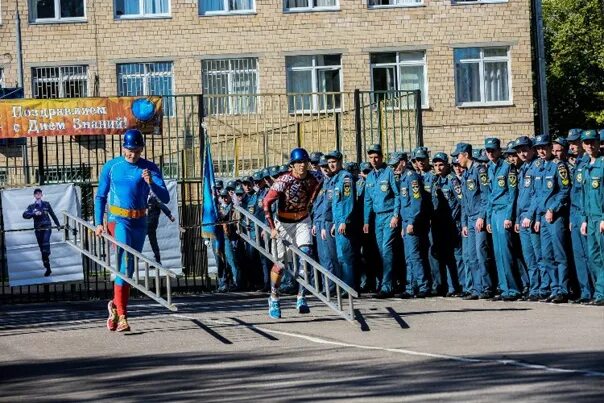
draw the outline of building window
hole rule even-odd
[[[202,15],[225,14],[246,13],[255,12],[255,0],[199,0],[199,13]]]
[[[423,4],[423,0],[369,0],[368,3],[369,8],[392,7],[405,7],[421,5]]]
[[[170,0],[115,0],[115,14],[116,18],[143,18],[164,17],[170,15]]]
[[[5,88],[4,70],[5,69],[0,68],[0,88]]]
[[[38,67],[32,68],[32,90],[33,98],[79,98],[88,96],[88,66],[82,65],[74,66]]]
[[[493,47],[491,48],[459,48],[454,50],[455,68],[456,101],[459,106],[502,105],[510,104],[510,62],[509,49],[502,47]]]
[[[236,59],[206,60],[202,61],[203,80],[203,92],[208,95],[208,111],[212,114],[231,114],[256,113],[256,95],[258,92],[258,81],[257,58],[238,58]]]
[[[426,61],[425,51],[411,51],[409,52],[399,52],[377,53],[371,54],[371,63],[372,87],[378,97],[381,93],[383,97],[392,100],[392,107],[409,108],[415,108],[413,98],[407,95],[407,91],[421,90],[422,107],[426,108],[428,104]]]
[[[174,110],[173,85],[173,62],[157,62],[153,63],[139,63],[117,64],[118,96],[146,96],[150,95],[163,96],[163,104],[164,116],[173,116]]]
[[[454,4],[458,4],[477,3],[501,3],[508,2],[508,0],[451,0],[451,3]]]
[[[298,56],[286,57],[288,102],[290,112],[311,111],[322,111],[339,109],[341,105],[342,78],[341,73],[341,55],[319,55],[315,56]]]
[[[30,8],[30,17],[32,22],[59,22],[63,21],[67,22],[72,21],[80,21],[85,20],[85,0],[29,0]]]
[[[338,0],[284,0],[284,7],[286,11],[303,11],[327,9],[333,10],[339,8]]]

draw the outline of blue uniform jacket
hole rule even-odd
[[[491,214],[493,209],[501,210],[505,210],[505,220],[515,221],[516,214],[515,207],[518,190],[517,183],[518,178],[517,171],[515,166],[500,158],[497,162],[489,162],[488,169],[488,173],[490,180],[490,191],[487,200],[487,224],[491,224]]]
[[[56,226],[60,226],[59,221],[52,208],[49,202],[41,200],[39,203],[35,202],[29,205],[22,215],[24,219],[29,219],[33,218],[34,222],[34,229],[48,229],[52,227],[51,217],[54,222],[55,222]],[[41,212],[41,215],[34,214],[38,211]]]
[[[150,161],[141,158],[134,165],[121,156],[108,161],[103,167],[99,179],[99,184],[95,200],[95,225],[102,224],[106,205],[110,205],[125,209],[139,210],[147,208],[147,200],[150,189],[162,203],[167,204],[170,199],[169,194],[158,167]],[[151,173],[151,185],[147,184],[142,177],[143,169],[148,169]],[[109,220],[125,219],[121,217],[114,217],[109,213]]]
[[[402,220],[403,226],[410,225],[416,226],[419,225],[422,218],[422,214],[425,204],[424,200],[426,196],[421,187],[421,176],[416,172],[410,169],[406,169],[401,173],[400,186],[400,213]]]
[[[464,172],[462,179],[462,226],[467,227],[470,219],[477,219],[479,218],[486,219],[487,198],[489,191],[488,175],[486,167],[472,160],[471,166]]]
[[[534,212],[531,211],[531,205],[535,196],[535,178],[542,162],[538,157],[530,161],[525,162],[519,169],[518,176],[520,182],[518,190],[518,195],[516,205],[516,217],[518,224],[527,217],[531,222],[535,222]]]
[[[604,182],[604,156],[599,156],[592,165],[589,161],[584,165],[583,176],[583,184],[582,191],[583,195],[582,218],[582,222],[587,222],[587,219],[603,221],[604,219],[604,192],[603,188]]]
[[[336,224],[336,228],[343,223],[349,225],[353,222],[355,214],[355,202],[356,194],[355,183],[352,174],[342,168],[331,180],[333,184],[333,191],[332,208],[334,223]]]
[[[542,160],[540,166],[536,171],[535,182],[535,196],[531,204],[529,215],[535,217],[536,221],[540,221],[542,216],[550,209],[555,214],[563,212],[568,209],[569,205],[570,183],[568,168],[566,163],[556,159],[550,160]]]
[[[393,170],[388,167],[384,166],[376,170],[371,171],[367,177],[365,186],[364,215],[364,224],[369,224],[372,213],[387,213],[394,212],[392,217],[398,217],[400,209],[400,198],[399,189],[396,182]]]
[[[589,163],[589,156],[586,154],[581,155],[583,156],[578,157],[574,166],[569,166],[570,175],[572,179],[570,194],[570,211],[571,215],[579,217],[583,215],[582,211],[583,207],[583,195],[582,191],[583,183],[583,172],[585,165]]]
[[[459,224],[461,223],[461,209],[462,189],[461,181],[454,173],[450,173],[444,177],[439,177],[436,184],[435,189],[437,189],[439,199],[441,199],[438,204],[439,209],[435,211],[435,216],[441,217],[445,215],[452,220]]]

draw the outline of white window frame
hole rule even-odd
[[[462,5],[481,4],[485,4],[502,3],[506,3],[510,0],[451,0],[451,4],[454,5]]]
[[[28,0],[28,6],[30,9],[30,22],[34,24],[55,23],[64,23],[79,22],[83,22],[87,21],[87,0],[82,0],[83,6],[84,16],[80,17],[68,17],[64,18],[60,17],[60,4],[61,0],[53,0],[54,4],[55,18],[37,18],[34,10],[35,4],[35,0]]]
[[[40,81],[53,82],[57,82],[59,91],[58,96],[51,98],[75,98],[65,93],[63,85],[64,82],[69,80],[72,76],[79,76],[81,80],[85,79],[85,97],[89,96],[89,65],[63,65],[61,66],[40,66],[32,68],[32,97],[38,99],[44,99],[49,97],[42,97],[38,96],[46,94],[37,94],[36,87],[36,82]],[[54,76],[40,77],[37,71],[41,71],[44,69],[50,71],[54,69],[58,69],[58,76]],[[68,69],[79,69],[83,70],[82,71],[74,73],[66,70]]]
[[[332,11],[336,10],[340,10],[340,0],[335,0],[335,5],[331,6],[315,6],[310,3],[314,3],[315,0],[306,0],[308,5],[305,7],[286,7],[287,0],[283,0],[283,9],[284,13],[294,13],[311,12]]]
[[[168,0],[168,11],[165,13],[144,13],[144,6],[145,0],[138,0],[139,4],[139,10],[142,11],[138,14],[129,14],[117,15],[117,6],[116,4],[117,0],[113,0],[114,14],[114,18],[122,20],[123,19],[158,19],[167,18],[171,17],[171,4],[172,0]]]
[[[382,52],[372,52],[372,54],[389,53],[396,53],[396,59],[394,63],[371,63],[371,85],[372,91],[375,91],[373,78],[374,76],[374,68],[385,68],[394,67],[396,76],[396,91],[406,91],[401,89],[400,76],[400,68],[406,66],[415,67],[422,66],[424,70],[424,91],[422,95],[425,101],[422,101],[422,109],[429,109],[428,72],[426,50],[414,50],[412,51]],[[401,54],[408,53],[418,53],[423,52],[423,58],[421,62],[415,61],[401,61]],[[400,105],[396,108],[401,109],[415,109],[415,104],[411,103],[408,108],[404,105]],[[396,107],[389,107],[394,108]]]
[[[405,3],[401,4],[392,4],[384,5],[378,4],[374,5],[370,4],[371,0],[367,0],[367,7],[370,9],[374,9],[395,8],[407,8],[420,7],[424,6],[424,0],[420,0],[419,2],[408,4]],[[401,1],[405,1],[407,0],[403,0]]]
[[[259,92],[259,80],[258,57],[241,57],[239,58],[211,59],[206,59],[202,60],[202,84],[205,90],[208,75],[226,74],[227,78],[227,94],[217,94],[220,95],[226,95],[228,100],[228,105],[227,110],[223,114],[233,115],[240,114],[237,110],[236,99],[232,99],[236,96],[244,97],[249,96],[253,101],[253,107],[243,113],[248,114],[253,114],[257,113],[259,100],[257,96]],[[238,73],[244,70],[246,70],[247,74],[253,74],[255,77],[255,86],[254,91],[248,94],[238,94],[233,91],[233,75]],[[246,59],[253,59],[256,67],[247,69],[238,70],[232,66],[234,62],[243,60]],[[222,62],[229,65],[226,69],[218,70],[208,70],[204,68],[207,63],[211,63],[214,62]],[[218,95],[215,93],[207,92],[208,95]]]
[[[175,116],[175,97],[174,99],[175,92],[175,88],[174,65],[173,61],[154,61],[152,62],[133,62],[117,63],[116,68],[117,87],[118,96],[160,96],[164,97],[171,102],[169,109],[164,106],[163,110],[164,116],[171,117]],[[149,93],[149,80],[153,75],[164,76],[171,76],[171,85],[170,94],[154,95]],[[127,94],[120,94],[120,88],[122,88],[121,84],[130,77],[135,78],[139,77],[142,78],[142,94],[135,95]],[[133,72],[135,73],[126,73],[120,75],[119,68],[120,65],[143,65],[143,73]],[[149,72],[149,65],[163,63],[170,64],[170,72]],[[126,79],[121,78],[119,77],[126,77]]]
[[[513,105],[512,67],[511,58],[511,50],[510,46],[473,46],[469,47],[456,47],[454,50],[454,72],[455,102],[457,107],[473,107],[496,106],[509,106]],[[458,62],[455,57],[455,51],[461,49],[467,49],[469,48],[477,48],[480,50],[480,54],[479,58],[469,59],[460,59],[458,63],[463,63],[467,64],[474,63],[479,63],[480,94],[481,100],[476,102],[462,102],[458,101],[457,86],[457,66]],[[508,86],[508,100],[504,101],[485,101],[485,87],[484,66],[485,62],[507,62]],[[506,56],[491,56],[485,57],[483,52],[487,49],[492,49],[497,48],[501,49],[505,48],[507,52]]]
[[[224,5],[224,10],[209,11],[203,12],[202,9],[202,2],[205,0],[199,0],[198,7],[198,14],[201,16],[206,16],[229,15],[235,15],[252,14],[256,14],[256,0],[252,0],[252,8],[248,10],[229,10],[229,0],[222,0]]]
[[[322,56],[323,55],[292,55],[288,57],[297,57],[312,56],[312,62],[311,66],[295,67],[290,67],[286,65],[286,79],[289,80],[289,71],[311,71],[311,84],[312,88],[311,109],[292,109],[288,103],[288,108],[291,113],[306,113],[329,112],[340,112],[342,107],[343,97],[340,98],[340,107],[331,109],[327,108],[320,109],[319,96],[326,93],[318,91],[318,71],[339,71],[340,93],[343,93],[343,79],[342,56],[341,54],[337,54],[340,58],[340,65],[321,66],[317,66],[317,57]],[[290,93],[287,87],[287,94],[295,94],[297,93]],[[336,55],[335,53],[328,55]]]

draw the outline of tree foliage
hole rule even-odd
[[[550,132],[565,133],[571,127],[589,128],[604,127],[604,0],[543,0],[544,37],[545,41],[546,63],[550,124]]]

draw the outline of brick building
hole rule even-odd
[[[22,25],[25,97],[43,97],[192,94],[196,93],[228,95],[306,93],[299,97],[286,97],[287,113],[339,108],[344,100],[336,96],[320,97],[321,92],[351,92],[355,90],[422,90],[424,141],[431,149],[450,151],[455,142],[463,140],[479,144],[487,133],[506,139],[533,132],[533,106],[531,57],[530,2],[525,0],[62,0],[23,0],[19,3]],[[0,0],[0,82],[11,87],[17,80],[15,41],[15,1]],[[226,103],[213,112],[255,112],[255,101],[245,98],[244,106]]]

